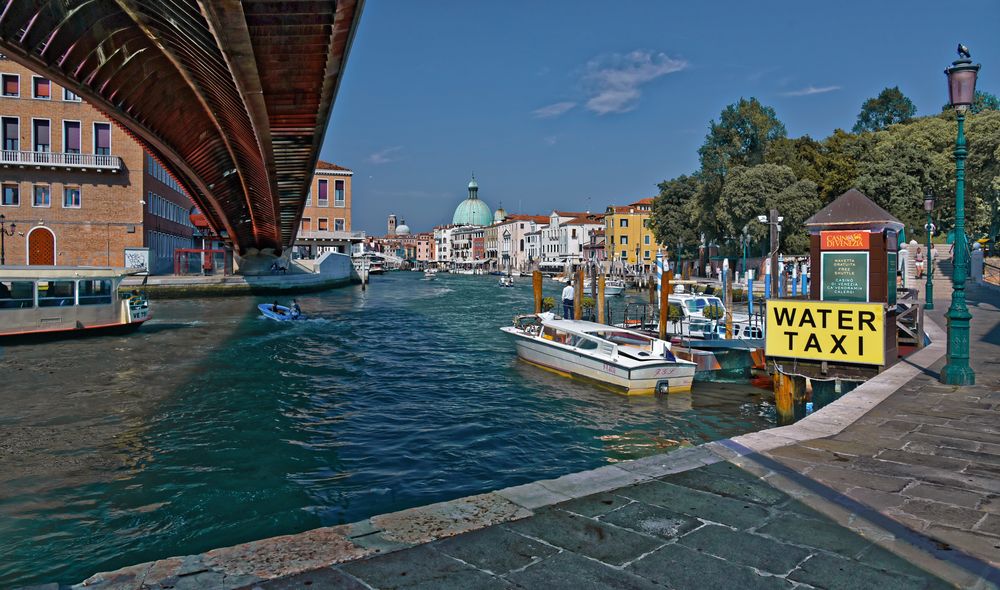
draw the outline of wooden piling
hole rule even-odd
[[[723,301],[726,308],[725,320],[726,332],[726,339],[733,340],[733,295],[732,288],[733,280],[732,271],[725,273],[726,278],[724,286],[724,297]]]
[[[667,324],[669,313],[669,305],[668,300],[670,289],[670,284],[673,278],[673,271],[664,271],[662,283],[660,290],[659,313],[659,330],[658,335],[661,340],[666,340],[666,334]]]
[[[582,306],[585,276],[583,269],[580,269],[576,272],[574,294],[574,319],[578,320],[582,319]]]
[[[532,275],[533,291],[534,295],[535,313],[537,314],[542,312],[542,300],[543,299],[542,292],[543,279],[541,271],[535,270]]]
[[[597,296],[595,304],[596,304],[596,322],[602,324],[606,323],[605,310],[605,277],[602,272],[597,278]]]
[[[795,375],[788,375],[776,370],[772,378],[775,397],[775,405],[779,425],[789,424],[795,421],[795,404],[804,405],[806,398],[806,377]]]
[[[656,293],[657,292],[656,285],[656,281],[654,277],[653,279],[649,281],[649,304],[653,305],[657,304]]]

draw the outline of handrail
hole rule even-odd
[[[73,153],[7,150],[0,150],[0,165],[66,166],[70,167],[118,170],[122,168],[122,159],[118,156],[112,155]]]
[[[983,281],[993,284],[1000,284],[1000,266],[995,265],[984,261],[983,268]]]

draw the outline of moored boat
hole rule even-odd
[[[650,337],[634,331],[585,321],[557,319],[550,312],[536,315],[522,315],[515,318],[514,325],[500,328],[514,339],[518,356],[527,362],[565,375],[593,381],[616,389],[630,395],[683,392],[691,389],[696,367],[694,363],[678,359],[672,354],[669,342]]]
[[[135,291],[120,297],[118,291],[121,280],[132,272],[127,269],[107,267],[19,266],[2,266],[0,270],[0,337],[11,337],[41,335],[67,335],[137,328],[151,317],[149,303],[145,296]]]
[[[604,296],[607,297],[622,295],[625,290],[625,284],[623,281],[616,279],[609,279],[605,281]],[[584,294],[588,296],[593,296],[592,291],[592,285],[593,281],[588,280],[584,282]]]

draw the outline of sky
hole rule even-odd
[[[657,194],[657,182],[697,170],[697,151],[713,118],[742,97],[754,97],[774,108],[791,136],[827,137],[835,128],[852,128],[863,101],[896,84],[915,103],[918,115],[934,114],[947,102],[944,68],[957,58],[955,47],[962,41],[982,66],[978,88],[1000,95],[1000,45],[996,41],[1000,0],[968,0],[958,3],[922,0],[750,1],[586,0],[367,0],[323,145],[320,158],[353,169],[353,229],[384,235],[387,215],[396,213],[417,233],[450,222],[455,207],[466,197],[469,178],[475,172],[480,196],[494,210],[500,203],[510,213],[547,214],[554,209],[602,211],[610,204],[625,204]]]

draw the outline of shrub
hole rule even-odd
[[[554,297],[545,297],[542,299],[542,303],[541,307],[543,312],[551,311],[555,306],[555,301]]]
[[[704,308],[703,313],[704,317],[711,320],[718,320],[724,318],[724,312],[722,306],[712,305]]]

